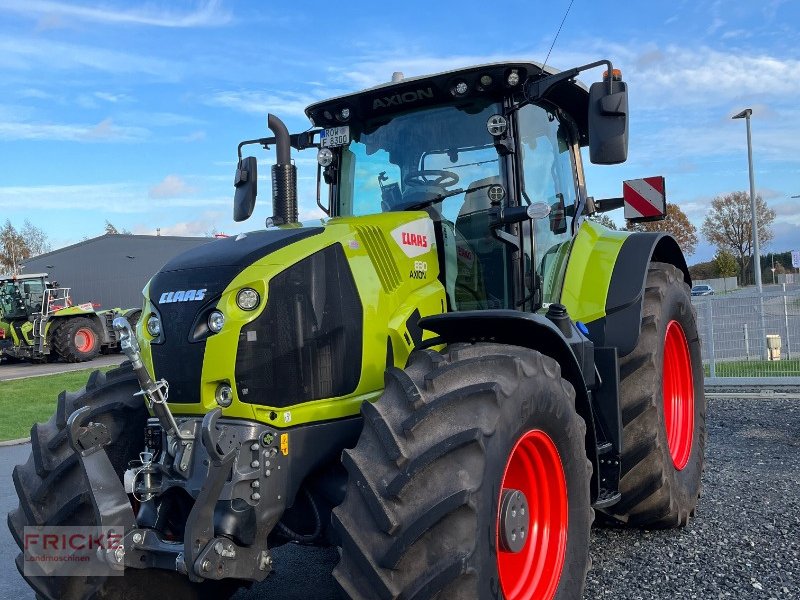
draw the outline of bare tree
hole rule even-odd
[[[702,232],[706,239],[720,250],[727,250],[737,257],[740,267],[740,273],[744,276],[751,261],[752,247],[751,208],[749,193],[737,191],[716,197],[713,201],[702,226]],[[768,207],[760,194],[756,199],[756,222],[761,245],[765,246],[775,237],[770,227],[775,218],[775,211]]]
[[[674,237],[685,254],[693,255],[698,241],[696,227],[691,223],[686,215],[677,204],[669,204],[667,208],[667,214],[665,219],[660,221],[637,223],[630,223],[627,228],[629,231],[648,232],[665,232],[670,234]]]
[[[51,247],[47,234],[41,229],[32,224],[27,218],[19,232],[30,252],[30,256],[37,256],[49,252]]]
[[[31,252],[25,242],[25,240],[21,233],[14,228],[8,218],[0,230],[0,266],[2,270],[14,274],[18,272],[19,264],[21,261],[31,256]]]

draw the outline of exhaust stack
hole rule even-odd
[[[296,167],[291,162],[291,152],[290,137],[286,125],[276,116],[268,113],[268,128],[275,134],[277,162],[272,167],[273,211],[273,219],[275,224],[296,223],[298,219],[297,182]]]

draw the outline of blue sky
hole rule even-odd
[[[154,1],[140,3],[114,1],[0,0],[0,217],[20,226],[26,217],[47,231],[54,248],[102,233],[105,220],[138,233],[202,235],[213,230],[231,233],[260,226],[271,211],[268,180],[264,182],[254,218],[242,226],[232,223],[232,184],[237,142],[266,134],[266,112],[279,114],[294,132],[309,127],[302,108],[316,100],[384,82],[397,70],[416,75],[505,58],[543,60],[569,1],[507,1],[501,4],[468,1],[363,3]],[[622,69],[631,91],[631,145],[628,163],[614,167],[588,167],[588,187],[594,197],[619,196],[623,179],[665,174],[669,200],[679,204],[698,228],[713,196],[748,187],[745,125],[729,117],[749,105],[755,111],[752,121],[757,190],[778,213],[771,251],[800,249],[800,201],[789,199],[800,190],[800,3],[783,0],[608,2],[576,0],[548,63],[562,69],[607,57]],[[313,198],[314,156],[297,155],[302,197],[301,218],[319,217]],[[710,258],[714,250],[702,241],[692,261]],[[273,155],[260,155],[264,177]]]

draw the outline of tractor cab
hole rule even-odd
[[[317,148],[318,176],[318,206],[331,217],[358,217],[382,212],[427,211],[434,224],[435,239],[427,240],[422,232],[416,242],[436,244],[450,310],[497,309],[533,310],[559,300],[570,242],[577,228],[575,217],[583,213],[587,202],[579,147],[591,144],[593,162],[609,164],[625,161],[627,149],[627,90],[619,75],[605,60],[561,73],[534,63],[495,63],[413,79],[395,72],[390,83],[308,106],[305,113],[319,129],[290,137],[293,148]],[[607,76],[589,90],[575,79],[578,71],[607,64]],[[273,167],[273,191],[287,190],[290,177],[282,170],[289,161],[279,156],[278,178]],[[248,166],[240,149],[240,167],[237,173],[237,194]],[[293,216],[283,217],[278,206],[274,223],[290,222]],[[321,181],[328,183],[328,198],[320,198]],[[278,137],[252,141],[266,146]],[[590,95],[599,108],[590,111]]]
[[[0,315],[5,321],[20,320],[28,320],[33,314],[41,311],[43,300],[49,285],[46,274],[22,275],[0,280]]]

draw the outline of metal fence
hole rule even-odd
[[[800,285],[767,286],[762,294],[749,290],[739,290],[726,294],[692,298],[697,312],[698,326],[702,342],[702,352],[707,384],[753,384],[800,385]]]

